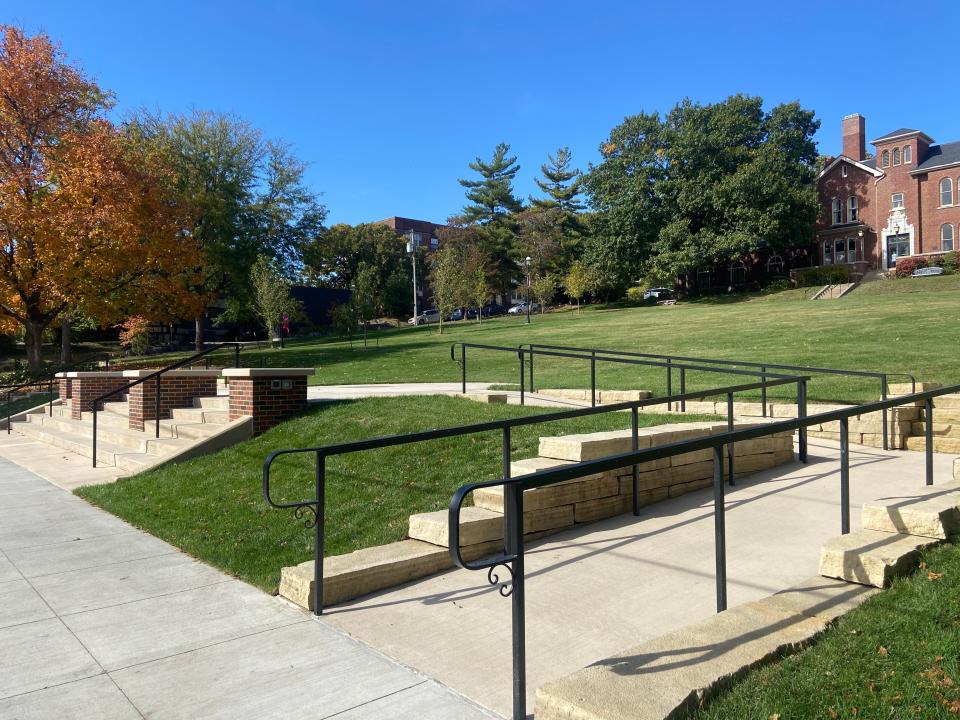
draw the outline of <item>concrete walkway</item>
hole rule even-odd
[[[714,527],[711,489],[644,508],[640,518],[622,516],[532,543],[526,558],[528,706],[532,711],[535,688],[637,644],[709,617],[715,610]],[[503,715],[509,715],[511,700],[511,603],[487,583],[486,573],[458,570],[329,609],[326,621]],[[727,494],[727,552],[729,607],[765,597],[817,574],[820,545],[840,532],[838,445],[812,439],[809,464],[788,466],[740,480]],[[854,446],[851,456],[852,529],[860,528],[859,506],[866,500],[909,496],[923,485],[923,453],[887,452]],[[935,483],[952,482],[952,456],[935,455]]]
[[[448,689],[362,645],[302,611],[184,555],[171,546],[78,499],[19,466],[0,459],[0,718],[23,720],[124,720],[142,718],[169,720],[292,718],[474,720],[493,717]]]

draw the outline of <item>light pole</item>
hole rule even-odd
[[[416,253],[418,245],[414,232],[411,230],[406,233],[408,240],[406,245],[407,253],[411,256],[413,279],[413,291],[414,325],[416,328],[418,313],[417,284]]]
[[[530,271],[531,259],[528,255],[523,263],[526,270],[526,323],[530,325],[530,303],[531,281]]]

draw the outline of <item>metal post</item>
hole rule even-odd
[[[6,411],[7,418],[7,434],[9,435],[11,432],[11,426],[12,410],[11,403],[12,391],[7,391],[7,413]]]
[[[882,447],[885,451],[889,449],[888,436],[888,412],[885,407],[882,411],[882,432],[883,434]],[[881,378],[882,386],[882,392],[881,399],[886,401],[888,397],[888,388],[887,375],[883,374]]]
[[[513,718],[522,720],[526,718],[525,632],[524,583],[523,530],[523,490],[521,485],[507,482],[504,486],[505,511],[504,515],[505,529],[505,552],[515,557],[511,563],[512,637],[513,687]],[[505,426],[503,430],[503,476],[505,480],[510,480],[511,444],[510,426]]]
[[[240,368],[240,362],[239,358],[240,352],[240,346],[235,344],[234,351],[234,368]]]
[[[681,366],[680,377],[680,391],[681,395],[686,395],[686,368]],[[686,399],[681,399],[680,406],[681,412],[686,412]]]
[[[841,534],[848,534],[850,531],[850,499],[849,476],[849,418],[842,418],[840,421],[840,435],[841,471],[840,476],[841,488]]]
[[[666,393],[668,397],[672,396],[672,361],[668,357],[667,361],[666,376]],[[673,407],[673,403],[668,401],[667,406],[668,411],[672,411]]]
[[[518,351],[519,365],[520,404],[525,405],[525,367],[524,363],[525,357],[524,352],[522,349]]]
[[[715,538],[716,587],[717,609],[718,613],[727,609],[725,534],[725,511],[724,500],[722,447],[713,447],[714,463],[714,504]]]
[[[160,438],[160,424],[161,402],[161,375],[157,375],[156,380],[156,386],[155,391],[156,395],[155,400],[155,437]]]
[[[734,453],[735,451],[733,442],[727,445],[728,467],[728,482],[730,486],[734,486]],[[733,406],[734,400],[733,393],[727,393],[727,430],[731,432],[734,430],[734,413]]]
[[[925,458],[926,486],[933,486],[933,405],[932,398],[927,398],[925,402]]]
[[[324,543],[325,535],[324,531],[325,493],[325,455],[318,451],[316,457],[315,482],[315,489],[317,501],[314,521],[315,539],[314,558],[315,562],[314,575],[314,614],[320,616],[323,611],[323,583]]]
[[[53,415],[53,410],[52,412],[53,404],[53,380],[50,380],[48,384],[48,413],[51,418]]]
[[[591,373],[591,407],[596,407],[596,354],[595,350],[591,350],[591,359],[590,363]]]
[[[416,250],[417,248],[411,239],[411,249],[410,251],[412,263],[413,297],[414,318],[418,318],[418,304],[417,281]],[[478,312],[482,312],[482,308]],[[416,327],[416,319],[415,323],[414,327]]]
[[[534,381],[534,347],[532,343],[528,345],[530,350],[529,361],[529,392],[535,392]]]
[[[798,384],[797,402],[798,406],[798,418],[801,419],[805,418],[807,414],[807,385],[805,380],[800,380]],[[800,462],[807,463],[807,428],[804,426],[798,429],[799,458]]]
[[[466,356],[466,345],[461,343],[461,375],[462,393],[466,394],[467,373]]]
[[[639,516],[639,475],[638,466],[635,462],[632,466],[632,508],[634,516]],[[631,409],[631,415],[632,451],[636,452],[638,449],[638,409],[636,406]]]
[[[97,468],[97,407],[95,402],[92,409],[92,467]]]
[[[762,384],[761,391],[762,413],[762,417],[767,417],[767,398],[766,375],[766,367],[762,366],[761,369],[761,380]]]

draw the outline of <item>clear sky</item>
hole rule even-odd
[[[72,59],[118,97],[117,115],[141,107],[175,113],[200,108],[236,113],[272,137],[286,139],[311,166],[307,178],[329,208],[329,222],[359,223],[395,215],[441,221],[464,206],[463,191],[456,179],[470,175],[466,164],[504,140],[520,158],[517,192],[525,196],[536,190],[533,180],[547,153],[567,144],[581,168],[598,159],[598,147],[613,126],[639,110],[667,112],[682,96],[708,103],[738,92],[762,96],[769,106],[794,99],[816,112],[823,125],[817,137],[822,154],[839,153],[841,117],[856,111],[866,116],[868,140],[902,126],[921,129],[940,142],[960,140],[959,2],[734,1],[636,2],[511,0],[352,2],[217,0],[130,2],[3,0],[0,20],[54,36]]]

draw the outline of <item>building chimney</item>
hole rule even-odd
[[[863,116],[859,114],[852,114],[844,117],[842,123],[842,154],[856,161],[861,162],[865,159],[866,154],[865,135],[865,120]]]

